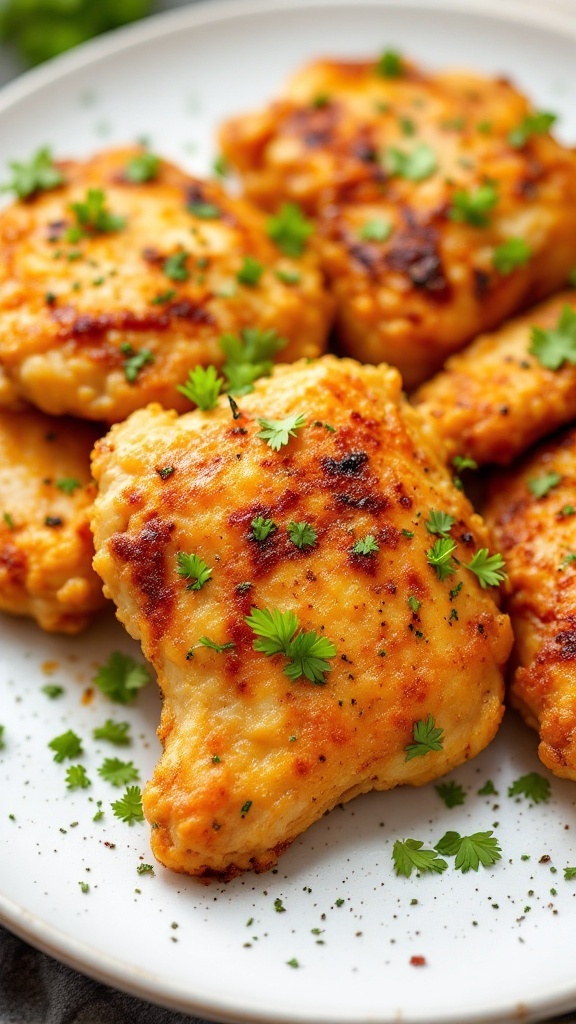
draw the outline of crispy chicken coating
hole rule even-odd
[[[576,154],[558,144],[547,132],[551,117],[534,112],[526,99],[506,79],[491,79],[465,72],[426,73],[403,61],[387,78],[385,63],[319,61],[296,73],[279,100],[260,113],[232,119],[222,128],[221,141],[225,154],[239,170],[247,196],[270,210],[286,200],[296,201],[318,216],[319,251],[336,303],[336,325],[343,351],[367,362],[388,361],[400,369],[409,390],[436,372],[447,358],[483,330],[489,330],[520,309],[562,287],[576,259]]]
[[[495,478],[485,512],[495,543],[505,558],[510,590],[507,602],[515,637],[513,663],[516,667],[511,684],[511,701],[520,711],[527,723],[540,733],[538,752],[541,760],[553,773],[563,778],[576,780],[576,430],[572,429],[547,442],[518,465],[515,471],[500,474]]]
[[[0,411],[0,610],[17,615],[32,616],[44,630],[74,634],[85,628],[95,612],[106,604],[100,579],[91,567],[94,550],[88,514],[96,491],[90,475],[90,452],[100,432],[92,425],[64,419],[53,419],[35,411],[20,413]]]
[[[155,405],[134,414],[97,444],[92,467],[100,487],[93,518],[97,568],[124,624],[156,668],[164,699],[160,735],[165,751],[143,796],[156,857],[168,867],[195,875],[231,877],[243,869],[268,869],[295,837],[337,803],[373,789],[428,782],[476,754],[492,739],[502,716],[502,671],[512,643],[509,621],[465,564],[488,541],[484,525],[445,469],[443,449],[429,425],[401,397],[401,380],[395,370],[328,357],[278,368],[241,401],[236,419],[224,398],[211,413],[194,412],[179,418]],[[446,565],[447,575],[432,566],[426,553],[443,540],[425,525],[432,508],[446,512],[444,541],[460,560]],[[439,742],[408,757],[417,722],[424,731],[441,729]],[[255,620],[274,620],[267,640],[258,635]]]
[[[312,253],[291,260],[266,235],[265,218],[242,201],[226,195],[218,185],[193,179],[169,163],[159,162],[152,180],[137,183],[129,179],[129,167],[142,150],[122,150],[100,153],[86,162],[63,162],[64,185],[12,205],[0,213],[0,404],[14,406],[24,399],[53,414],[67,414],[114,423],[153,399],[183,411],[191,405],[176,389],[195,365],[224,362],[218,339],[225,333],[237,335],[246,328],[273,329],[286,340],[282,360],[316,356],[324,350],[332,306]]]
[[[555,330],[567,305],[576,314],[576,294],[572,291],[560,294],[509,322],[495,332],[479,337],[461,353],[451,358],[443,371],[426,383],[411,398],[424,415],[431,417],[450,454],[471,457],[480,465],[488,463],[506,464],[557,428],[574,420],[576,405],[576,365],[565,361],[555,370],[549,369],[530,351],[534,326],[547,331]]]

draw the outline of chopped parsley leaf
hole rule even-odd
[[[228,176],[230,172],[230,166],[226,157],[220,153],[214,159],[212,165],[213,174],[220,178],[224,178]]]
[[[414,536],[414,532],[406,529],[402,529],[401,531],[401,535],[406,538],[411,540]]]
[[[508,140],[511,146],[515,148],[522,148],[531,137],[535,135],[542,135],[547,133],[557,120],[557,115],[549,112],[542,111],[538,111],[528,115],[521,121],[519,125],[508,134]]]
[[[253,382],[260,377],[268,376],[272,369],[274,356],[287,345],[286,339],[280,337],[274,329],[244,328],[238,337],[227,333],[220,338],[220,346],[226,358],[222,371],[227,381],[227,390],[237,396],[246,394],[253,390]]]
[[[262,542],[268,538],[273,533],[277,530],[277,524],[271,519],[260,516],[256,516],[251,523],[251,538],[258,542]]]
[[[527,484],[528,488],[535,498],[539,499],[547,496],[550,491],[561,483],[562,479],[561,475],[555,472],[544,474],[540,477],[528,479]]]
[[[426,553],[427,562],[434,568],[439,579],[443,581],[456,571],[456,566],[453,556],[457,546],[455,541],[450,538],[442,537]]]
[[[235,649],[236,645],[234,642],[227,642],[223,644],[220,644],[212,640],[206,636],[201,636],[198,641],[198,644],[204,647],[212,650],[219,654]]]
[[[421,606],[422,602],[417,599],[416,597],[412,595],[406,600],[413,614],[417,614]]]
[[[258,285],[265,268],[259,261],[250,255],[246,255],[240,268],[236,274],[236,279],[238,283],[246,286],[253,287]]]
[[[505,566],[504,560],[498,552],[490,557],[488,548],[481,548],[475,554],[469,563],[465,563],[467,568],[476,575],[482,589],[485,589],[490,586],[497,586],[508,578],[504,570]]]
[[[293,681],[303,676],[315,684],[320,685],[326,682],[325,676],[332,668],[327,659],[335,657],[337,653],[335,645],[324,636],[319,636],[316,632],[300,630],[298,617],[291,611],[281,612],[278,608],[261,610],[253,607],[250,615],[244,619],[258,638],[252,643],[255,650],[270,656],[281,653],[290,660],[283,671]]]
[[[524,796],[535,804],[548,802],[551,794],[550,783],[548,779],[536,772],[531,772],[516,779],[508,789],[508,796]]]
[[[311,547],[315,545],[317,540],[317,533],[309,523],[305,522],[299,522],[291,521],[288,525],[287,530],[289,538],[294,545],[300,549],[307,547]]]
[[[440,510],[430,509],[429,518],[425,523],[427,529],[429,533],[438,535],[445,538],[447,537],[456,520],[453,516]]]
[[[111,803],[111,806],[115,816],[131,825],[135,822],[142,822],[144,818],[142,806],[142,796],[140,787],[136,786],[128,786],[122,798]]]
[[[461,190],[455,193],[453,197],[453,204],[449,211],[450,219],[460,222],[464,222],[476,227],[486,227],[489,223],[489,213],[496,205],[498,201],[498,194],[495,187],[490,184],[484,184],[471,191]]]
[[[177,574],[190,581],[185,590],[189,590],[200,591],[212,575],[213,569],[208,567],[207,563],[199,556],[195,554],[189,554],[180,550],[177,556]]]
[[[48,743],[48,747],[55,752],[53,760],[60,763],[67,759],[72,759],[82,754],[82,741],[78,735],[71,730],[68,731],[54,738]]]
[[[435,846],[435,850],[445,856],[455,856],[454,868],[465,873],[471,870],[477,871],[480,865],[487,867],[493,866],[501,857],[501,849],[498,841],[492,831],[478,832],[470,836],[460,836],[458,832],[448,831]]]
[[[218,372],[212,364],[206,367],[198,365],[188,372],[188,377],[185,383],[177,386],[177,390],[203,411],[210,411],[218,405],[218,397],[225,382],[223,378],[218,376]]]
[[[449,591],[449,598],[451,602],[457,597],[461,590],[463,586],[463,582],[461,580],[454,588]]]
[[[256,435],[260,438],[266,441],[269,447],[275,451],[279,451],[281,447],[288,444],[290,437],[296,437],[296,431],[302,428],[306,422],[305,416],[301,414],[289,416],[281,420],[272,420],[260,418],[257,420],[262,430]]]
[[[80,482],[73,478],[63,478],[56,481],[55,486],[64,493],[71,495],[82,486]]]
[[[389,238],[393,230],[393,226],[391,222],[383,218],[375,218],[366,221],[360,229],[359,236],[362,241],[384,242]]]
[[[78,884],[80,886],[82,894],[87,894],[89,891],[89,885],[87,882],[83,881],[79,881]]]
[[[146,366],[155,362],[155,355],[149,350],[144,348],[136,352],[129,343],[122,343],[120,347],[120,352],[126,357],[122,364],[126,381],[130,383],[135,383],[141,370]]]
[[[217,205],[205,202],[194,202],[187,205],[187,210],[199,219],[210,220],[219,219],[221,215],[221,210]]]
[[[293,258],[301,256],[305,250],[308,239],[315,229],[312,222],[307,220],[298,205],[294,203],[284,203],[277,214],[267,219],[267,235],[281,251],[286,255]]]
[[[351,551],[353,554],[365,556],[370,555],[379,551],[379,546],[372,534],[369,534],[360,539],[352,546]]]
[[[414,870],[420,873],[432,872],[441,873],[446,870],[448,866],[446,861],[439,857],[437,851],[433,849],[425,849],[423,842],[410,838],[402,841],[396,840],[393,847],[392,856],[396,875],[409,878]]]
[[[79,764],[69,766],[66,772],[66,785],[69,790],[82,789],[88,788],[91,784],[91,780],[87,777],[85,767]]]
[[[139,777],[139,773],[132,761],[125,762],[117,758],[106,758],[101,766],[97,769],[99,774],[104,780],[117,787],[125,786],[132,782],[138,781]]]
[[[453,457],[452,462],[453,467],[459,472],[466,469],[474,470],[478,468],[478,465],[475,460],[467,456],[457,455]]]
[[[124,177],[126,180],[136,184],[146,183],[156,179],[159,172],[161,162],[159,156],[147,151],[130,159],[124,170]]]
[[[558,511],[558,516],[565,517],[569,517],[576,514],[576,508],[571,504],[566,504]]]
[[[14,161],[9,163],[9,167],[12,173],[12,180],[0,188],[0,191],[13,191],[19,199],[26,199],[41,191],[47,191],[59,187],[65,181],[63,172],[57,168],[53,162],[50,149],[45,147],[38,150],[27,163]]]
[[[242,807],[240,813],[241,813],[241,817],[245,817],[245,816],[249,811],[252,805],[252,801],[251,800],[247,800]]]
[[[495,787],[491,779],[489,779],[478,791],[478,795],[486,796],[493,795],[497,796],[498,792]]]
[[[184,250],[180,250],[167,257],[163,264],[163,272],[170,280],[178,282],[184,282],[189,279],[190,273],[187,266],[187,262],[189,258],[189,254]]]
[[[55,699],[62,695],[65,691],[63,687],[57,684],[46,684],[41,687],[42,692],[51,699]]]
[[[66,232],[66,241],[77,242],[82,237],[96,234],[113,233],[119,231],[125,227],[127,218],[113,214],[107,209],[105,192],[101,189],[88,189],[84,202],[70,203],[70,207],[76,218],[76,225]]]
[[[553,371],[561,368],[564,363],[576,364],[576,313],[567,303],[563,308],[555,328],[546,330],[538,326],[532,326],[530,346],[529,344],[528,352],[536,357],[542,366]]]
[[[132,742],[129,733],[130,726],[128,722],[117,722],[111,719],[107,719],[103,726],[95,727],[92,734],[94,739],[99,739],[108,741],[118,746],[128,745]]]
[[[570,552],[564,556],[558,567],[559,571],[564,569],[570,564],[576,561],[576,553]]]
[[[564,867],[564,880],[570,881],[576,879],[576,867]]]
[[[150,300],[152,304],[159,305],[167,303],[174,299],[177,294],[176,290],[172,289],[167,290],[158,294]]]
[[[395,79],[403,76],[404,70],[404,66],[402,57],[397,51],[389,49],[385,51],[379,59],[376,65],[376,72],[379,76],[390,79]]]
[[[122,704],[128,704],[136,698],[138,691],[150,681],[150,676],[147,668],[130,656],[117,651],[111,654],[107,662],[99,668],[93,679],[94,684],[107,696],[113,701]]]
[[[300,272],[294,270],[282,269],[277,269],[275,272],[275,277],[283,283],[289,285],[295,285],[301,282],[302,276]]]
[[[431,176],[439,168],[435,152],[428,144],[423,142],[417,144],[411,152],[405,152],[394,147],[389,148],[385,156],[385,168],[391,176],[397,176],[415,182],[420,182]]]
[[[137,865],[137,871],[138,875],[143,875],[147,874],[153,876],[155,875],[154,868],[151,864],[145,863],[141,863]]]
[[[462,786],[454,781],[437,784],[434,788],[449,809],[464,804],[466,798],[466,794]]]
[[[495,248],[493,255],[493,265],[497,272],[504,276],[511,274],[516,268],[521,267],[527,264],[531,258],[532,254],[532,250],[528,244],[521,238],[511,238]]]
[[[8,511],[4,511],[2,515],[3,520],[10,530],[15,530],[15,525],[13,517]]]
[[[0,725],[0,750],[4,750],[6,747],[6,745],[4,737],[5,729],[5,725],[1,724],[3,725]]]
[[[444,730],[435,726],[434,716],[430,715],[425,719],[416,721],[413,726],[413,743],[409,744],[405,747],[406,754],[405,761],[408,761],[416,757],[424,756],[430,752],[435,751],[439,751],[443,749],[442,737]]]

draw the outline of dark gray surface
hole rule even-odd
[[[197,1018],[163,1009],[95,982],[34,949],[0,927],[0,1024],[208,1024]],[[8,82],[23,70],[17,58],[0,45],[0,86]],[[165,10],[183,6],[195,0],[157,0],[155,10]],[[545,1024],[576,1024],[576,1011],[550,1021]]]

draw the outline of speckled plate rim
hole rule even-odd
[[[23,75],[0,91],[0,116],[41,92],[43,88],[99,64],[120,53],[129,53],[152,41],[157,42],[204,26],[277,11],[361,7],[413,11],[434,9],[459,16],[492,17],[505,23],[562,32],[576,42],[576,3],[571,0],[548,0],[545,6],[534,0],[365,0],[204,0],[191,7],[162,13],[100,37]],[[73,939],[69,935],[0,893],[0,923],[44,953],[103,983],[170,1009],[233,1024],[293,1024],[294,1016],[285,1014],[277,1005],[252,1007],[240,1011],[234,999],[210,990],[202,993],[197,986],[194,994],[185,986],[163,978],[106,955],[86,944]],[[499,1007],[474,1010],[427,1015],[426,1024],[506,1024],[511,1021],[539,1021],[544,1017],[573,1011],[576,1000],[576,975],[574,981],[560,986],[551,994],[544,984],[542,993],[525,1003],[519,1001],[506,1008]],[[380,1020],[354,1017],[339,1019],[339,1024],[380,1024]],[[318,1017],[299,1014],[297,1024],[317,1024]],[[411,1020],[399,1011],[396,1024],[411,1024]]]

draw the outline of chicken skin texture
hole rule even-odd
[[[46,631],[74,634],[83,629],[97,611],[105,605],[101,582],[92,568],[94,550],[88,514],[96,491],[90,475],[90,452],[100,432],[93,425],[62,419],[53,419],[35,411],[20,413],[0,411],[0,610],[21,616],[31,616]]]
[[[451,358],[443,370],[414,393],[411,399],[424,415],[430,417],[452,456],[470,457],[479,465],[490,463],[506,464],[556,429],[574,420],[576,404],[576,365],[566,362],[556,370],[547,369],[531,351],[533,327],[549,331],[556,328],[564,310],[568,307],[576,313],[576,293],[571,291],[560,294],[509,322],[495,332],[479,337],[461,353]]]
[[[576,781],[576,569],[574,563],[576,545],[576,430],[572,429],[547,442],[515,469],[495,478],[486,510],[486,518],[496,545],[504,557],[509,578],[508,610],[512,621],[515,639],[513,663],[516,667],[511,684],[511,700],[529,725],[538,730],[540,739],[538,750],[541,761],[557,776]],[[528,486],[532,480],[550,484],[550,489],[541,497],[536,497]]]
[[[25,399],[50,414],[70,414],[111,423],[153,400],[182,411],[190,405],[177,389],[193,366],[224,363],[219,338],[227,332],[237,336],[248,327],[275,331],[285,342],[281,358],[315,357],[324,350],[332,307],[312,252],[297,259],[287,258],[267,236],[265,218],[240,200],[227,196],[217,184],[195,180],[168,163],[160,162],[153,180],[136,184],[127,177],[132,160],[143,155],[141,150],[118,150],[98,154],[86,162],[64,162],[58,165],[66,177],[62,186],[14,204],[0,213],[0,405],[15,407]],[[84,228],[71,204],[86,206],[91,194],[92,218]]]
[[[270,210],[287,200],[297,202],[318,218],[318,249],[336,305],[336,326],[342,351],[365,362],[389,362],[400,369],[409,390],[439,370],[446,358],[482,331],[493,329],[511,315],[562,287],[576,258],[576,154],[555,142],[526,100],[508,81],[460,72],[427,74],[404,61],[397,77],[384,77],[374,62],[319,61],[304,68],[289,83],[282,97],[262,112],[230,120],[220,133],[223,151],[242,176],[246,196]],[[521,245],[519,258],[510,265],[502,245]]]
[[[211,413],[196,411],[179,418],[155,405],[134,414],[97,444],[92,467],[100,488],[93,516],[97,568],[121,620],[155,667],[164,698],[160,731],[164,753],[143,795],[155,855],[167,867],[194,875],[229,878],[245,869],[268,869],[294,838],[336,804],[373,789],[424,784],[478,753],[494,736],[502,715],[502,670],[512,643],[508,617],[461,563],[442,583],[425,555],[436,539],[424,524],[432,507],[454,516],[452,534],[462,563],[489,541],[483,522],[449,478],[441,445],[428,424],[402,399],[399,373],[387,367],[370,367],[330,356],[279,368],[239,402],[240,414],[235,420],[225,397]],[[247,619],[255,610],[295,614],[302,631],[332,645],[316,684],[296,669],[286,653],[263,653]],[[407,759],[415,724],[432,718],[442,733],[441,748]],[[261,436],[261,421],[304,416],[277,452]],[[211,571],[208,579],[182,578],[177,569],[183,553],[199,556]],[[300,547],[292,538],[293,524],[305,524],[313,531]],[[265,539],[258,532],[259,519],[273,522]]]

